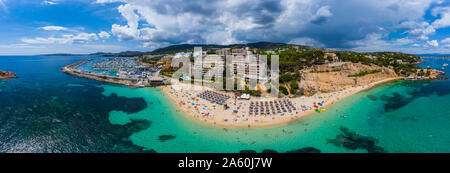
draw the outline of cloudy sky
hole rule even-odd
[[[282,0],[0,0],[0,55],[22,55],[52,53],[72,53],[115,52],[129,50],[150,51],[156,48],[174,44],[189,43],[203,43],[220,44],[243,43],[262,41],[293,43],[318,47],[359,51],[398,51],[410,53],[450,53],[450,0]]]

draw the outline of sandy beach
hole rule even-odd
[[[326,111],[326,108],[349,96],[370,88],[376,85],[395,80],[402,79],[401,78],[388,78],[362,86],[353,87],[340,91],[328,93],[321,93],[306,97],[305,96],[293,98],[271,98],[253,97],[249,100],[243,100],[235,99],[233,92],[219,91],[203,86],[194,86],[190,84],[185,84],[172,80],[172,85],[168,86],[162,86],[161,89],[166,96],[176,105],[178,110],[182,112],[186,116],[207,124],[213,126],[228,128],[239,128],[270,127],[277,126],[300,120],[307,116],[318,114],[317,111]],[[254,113],[250,114],[250,104],[257,102],[261,103],[273,101],[289,101],[295,110],[278,112],[264,115]],[[206,91],[211,91],[215,93],[226,95],[231,97],[225,101],[229,109],[222,105],[211,103],[210,101],[197,97],[202,93]]]

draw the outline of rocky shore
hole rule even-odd
[[[301,80],[299,83],[299,88],[302,88],[304,95],[313,95],[316,93],[326,93],[339,91],[358,86],[362,86],[389,78],[395,78],[409,80],[426,80],[441,79],[441,76],[446,73],[433,69],[425,69],[419,74],[420,69],[414,74],[407,76],[398,75],[392,67],[382,67],[375,65],[366,65],[359,63],[354,63],[346,62],[344,63],[338,63],[319,65],[301,71]]]
[[[417,71],[416,74],[411,74],[411,75],[404,78],[406,80],[445,80],[448,78],[444,78],[443,75],[445,75],[445,72],[434,69],[424,69],[422,73],[427,74],[422,76],[417,74],[421,73],[420,72],[420,70]]]
[[[17,75],[12,72],[6,71],[0,71],[0,79],[6,79],[13,78],[17,78]]]
[[[362,86],[389,78],[399,78],[399,77],[392,68],[381,67],[374,65],[370,66],[359,63],[337,63],[335,64],[327,64],[315,66],[304,70],[301,73],[301,77],[302,79],[299,84],[299,87],[304,89],[303,90],[304,95],[313,95],[316,93],[326,93],[339,91],[358,86]],[[355,77],[355,74],[359,74],[363,71],[369,72],[368,74]]]

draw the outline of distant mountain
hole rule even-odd
[[[100,52],[89,54],[72,54],[64,53],[50,54],[46,54],[40,56],[93,56],[110,57],[129,57],[140,56],[148,53],[149,52],[131,51],[124,51],[126,52],[114,53]]]
[[[450,54],[443,54],[434,53],[430,54],[414,54],[417,56],[427,56],[442,57],[450,57]]]
[[[150,52],[130,51],[115,53],[100,52],[89,54],[71,54],[67,53],[47,54],[41,56],[90,56],[113,57],[132,57],[146,55],[174,54],[174,53],[186,51],[193,51],[194,47],[202,47],[203,50],[206,50],[216,48],[245,48],[245,47],[261,49],[273,49],[280,48],[288,46],[297,46],[303,49],[315,49],[314,47],[298,45],[282,43],[264,42],[255,42],[257,43],[239,44],[224,45],[208,44],[187,44],[173,45],[162,48],[155,49],[155,50]]]
[[[172,45],[167,47],[155,49],[155,50],[150,53],[153,54],[158,54],[167,53],[169,54],[184,51],[190,50],[191,51],[196,47],[202,47],[202,49],[221,48],[242,48],[247,47],[251,48],[264,49],[268,49],[281,48],[287,46],[298,46],[305,49],[314,49],[313,47],[307,46],[298,45],[282,43],[262,42],[255,42],[257,43],[239,44],[224,45],[206,44],[190,44]]]
[[[294,45],[292,44],[279,43],[265,42],[258,42],[254,43],[250,43],[237,46],[237,45],[234,47],[247,47],[261,49],[268,49],[279,48],[290,45]]]
[[[193,47],[211,48],[224,48],[224,46],[222,45],[204,44],[181,44],[179,45],[173,45],[162,48],[155,49],[155,50],[151,52],[151,54],[168,53],[180,52],[183,51],[188,50],[192,50],[195,48]]]
[[[90,54],[69,54],[65,53],[51,54],[42,55],[45,56],[91,56],[114,57],[131,57],[147,55],[155,55],[174,54],[178,52],[189,51],[193,51],[194,47],[201,47],[205,50],[216,48],[243,48],[245,47],[261,49],[274,49],[288,47],[292,47],[294,46],[300,49],[308,50],[315,49],[321,49],[319,48],[315,48],[310,46],[306,46],[293,44],[280,43],[266,42],[254,42],[256,43],[238,44],[223,45],[209,44],[187,44],[173,45],[161,48],[156,49],[150,52],[132,51],[128,51],[116,53],[99,52]],[[416,54],[416,56],[433,56],[450,57],[450,54]],[[346,50],[342,52],[347,52]],[[365,53],[370,53],[369,51]]]
[[[88,54],[88,56],[94,56],[111,57],[129,57],[140,56],[146,54],[146,52],[134,51],[124,51],[126,52],[115,53],[111,53],[99,52],[91,54]]]
[[[57,53],[53,54],[43,54],[39,56],[87,56],[84,54],[77,54],[63,53]]]

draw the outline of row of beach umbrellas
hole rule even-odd
[[[226,102],[230,97],[230,96],[223,94],[211,91],[208,90],[201,93],[196,97],[198,97],[203,99],[209,101],[214,104],[224,105]]]
[[[251,102],[249,108],[249,115],[255,114],[256,115],[260,114],[261,115],[266,115],[286,113],[288,112],[290,113],[293,111],[297,110],[293,105],[291,101],[286,99],[284,100],[265,101],[261,101]]]

